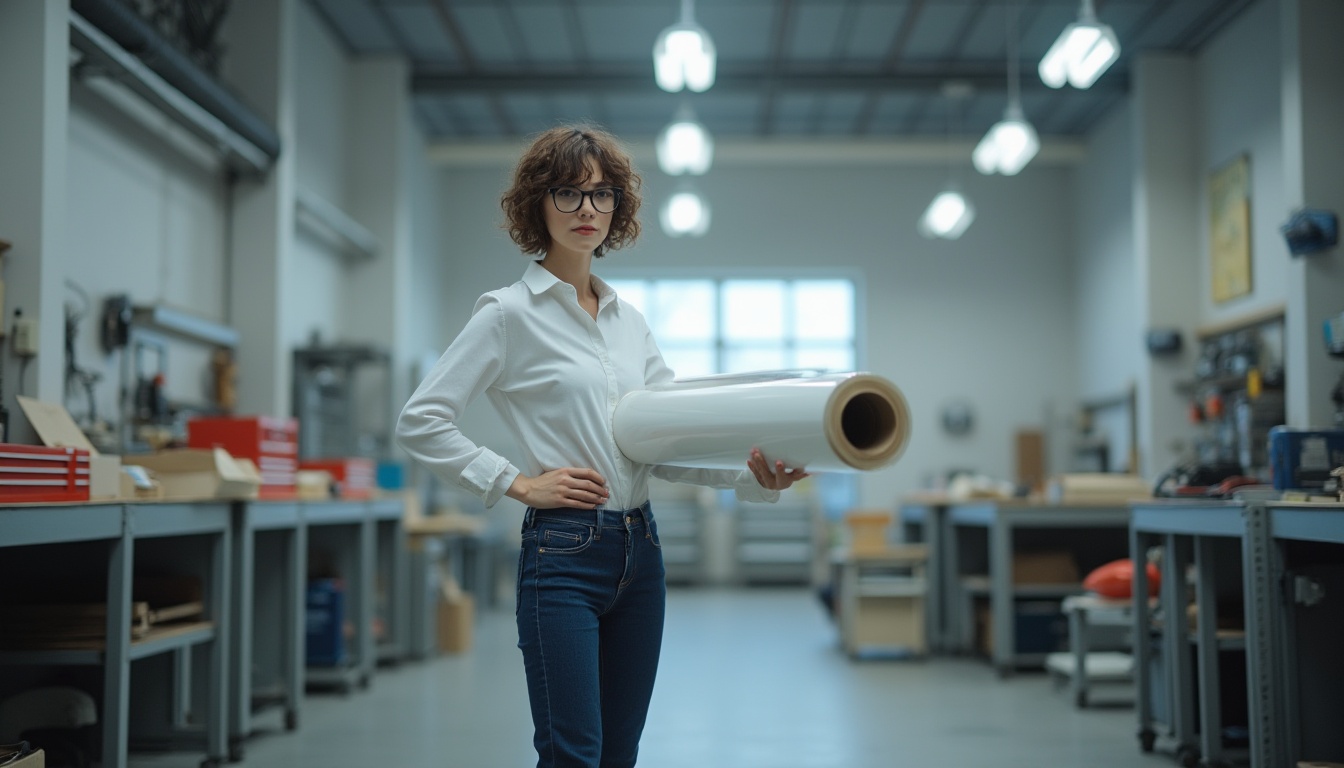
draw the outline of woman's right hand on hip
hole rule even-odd
[[[537,477],[529,477],[519,474],[505,494],[510,497],[538,509],[559,508],[564,507],[584,509],[592,509],[606,503],[609,495],[605,485],[605,480],[597,471],[586,468],[562,468],[549,471]]]

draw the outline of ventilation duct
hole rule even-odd
[[[167,111],[197,134],[222,146],[229,156],[231,164],[264,173],[281,152],[280,138],[275,129],[217,81],[169,43],[151,26],[118,0],[72,0],[71,44],[133,89]],[[170,93],[165,93],[165,83],[206,113],[213,121],[200,119],[189,109],[182,109]],[[141,77],[137,65],[142,66],[158,78]],[[133,53],[134,59],[126,62],[118,53]],[[107,40],[123,50],[108,49]]]

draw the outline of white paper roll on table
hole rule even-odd
[[[910,435],[910,414],[904,397],[894,384],[876,375],[859,373],[801,376],[794,372],[715,377],[674,383],[665,387],[628,393],[616,407],[613,427],[618,448],[631,460],[646,464],[719,469],[743,469],[751,449],[758,446],[767,459],[814,471],[875,470],[898,459]]]

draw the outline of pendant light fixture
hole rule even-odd
[[[1061,88],[1067,83],[1078,89],[1088,89],[1118,58],[1121,48],[1111,26],[1099,22],[1096,16],[1093,0],[1082,0],[1078,21],[1067,26],[1041,60],[1038,69],[1042,81],[1051,88]]]
[[[694,21],[693,0],[681,0],[681,21],[664,29],[656,40],[653,53],[656,83],[663,91],[676,92],[686,89],[696,92],[705,92],[715,83],[716,51],[708,32]]]
[[[666,200],[660,211],[660,222],[665,233],[672,237],[681,237],[685,236],[698,237],[706,234],[710,223],[710,210],[706,199],[690,186],[683,186]]]
[[[1040,148],[1039,138],[1034,128],[1026,119],[1021,106],[1019,87],[1019,63],[1017,53],[1017,8],[1007,9],[1008,21],[1007,52],[1008,86],[1008,102],[1003,119],[990,128],[973,152],[973,164],[980,173],[988,175],[996,173],[1010,176],[1019,173],[1036,154]]]
[[[959,238],[973,222],[975,215],[974,207],[961,191],[956,178],[956,158],[952,148],[952,131],[953,113],[956,103],[970,96],[970,87],[963,83],[946,83],[942,89],[948,103],[947,112],[947,126],[949,161],[949,180],[947,186],[930,203],[920,220],[918,230],[921,235],[930,239],[938,238],[951,240]]]
[[[689,105],[683,104],[674,116],[673,121],[665,127],[656,140],[656,152],[658,165],[663,172],[669,175],[703,175],[709,170],[713,157],[713,139],[703,125],[699,123]]]

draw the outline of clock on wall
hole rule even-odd
[[[974,424],[974,414],[971,404],[967,401],[960,400],[945,404],[941,411],[941,423],[945,432],[951,435],[965,435],[971,432]]]

